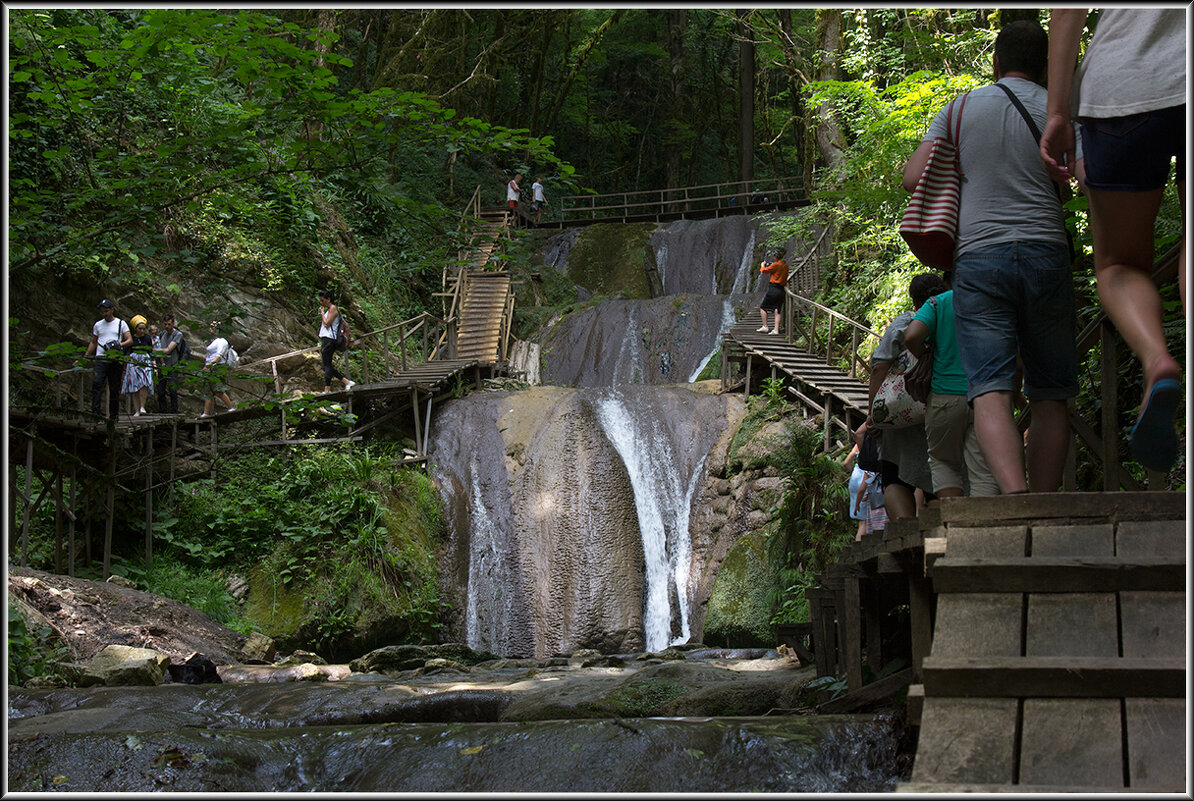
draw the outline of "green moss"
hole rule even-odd
[[[616,716],[639,717],[659,714],[662,706],[690,691],[686,685],[666,679],[654,678],[632,683],[621,687],[608,694],[593,706],[591,712],[599,707]]]
[[[768,622],[772,615],[772,593],[774,569],[769,562],[765,547],[765,534],[756,531],[742,537],[734,543],[719,567],[707,608],[703,639],[708,643],[738,647],[773,644],[773,633]]]
[[[568,277],[595,294],[619,295],[625,298],[650,298],[652,293],[645,265],[650,248],[648,239],[657,227],[654,223],[633,224],[598,224],[586,227],[577,239],[568,256]]]

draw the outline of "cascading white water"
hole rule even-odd
[[[676,471],[680,463],[658,419],[633,415],[623,397],[615,391],[599,400],[595,405],[598,419],[606,435],[623,461],[633,488],[645,561],[646,599],[643,618],[646,648],[656,652],[671,644],[686,642],[690,636],[688,579],[691,548],[689,525],[691,502],[703,468],[704,456],[687,481]],[[673,590],[677,601],[678,635],[673,639],[671,597]]]
[[[632,307],[630,312],[627,326],[621,342],[616,360],[612,384],[617,385],[645,383],[645,374],[639,341],[640,336],[639,313],[638,307]]]
[[[467,644],[472,648],[480,650],[492,650],[502,643],[511,618],[512,595],[508,590],[510,586],[509,554],[504,552],[505,539],[493,521],[482,494],[479,479],[480,474],[474,462],[471,472],[472,477],[467,596],[465,623]]]
[[[751,272],[751,262],[754,250],[755,232],[752,228],[746,247],[743,252],[730,294],[723,302],[723,314],[715,345],[704,358],[688,379],[688,383],[694,383],[720,348],[722,336],[736,322],[732,302],[733,296],[741,294],[747,291],[749,287],[749,276]],[[714,294],[716,294],[716,280],[714,280]]]

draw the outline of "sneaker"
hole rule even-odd
[[[141,415],[147,415],[148,413],[144,407],[141,407],[139,413]]]
[[[236,411],[238,407],[234,406],[229,406],[226,411],[231,412]]]
[[[345,385],[345,390],[350,391],[356,385],[355,381],[348,380]]]
[[[777,335],[780,333],[778,329],[775,329],[768,332],[773,335]]]
[[[143,412],[143,410],[141,410],[133,413],[132,417],[139,417]]]
[[[760,333],[765,333],[769,331],[768,327],[764,326],[762,326],[755,330]]]
[[[205,412],[197,416],[200,418],[207,418],[212,416]]]

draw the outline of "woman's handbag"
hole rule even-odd
[[[907,386],[909,374],[920,362],[906,348],[893,363],[887,375],[876,392],[871,408],[871,417],[874,425],[880,428],[898,428],[922,423],[925,418],[925,401],[914,398]]]
[[[899,231],[913,253],[922,263],[931,268],[945,270],[952,269],[960,200],[960,184],[963,176],[958,159],[957,142],[963,110],[967,95],[963,95],[950,103],[947,113],[947,139],[935,139],[928,159],[901,221]],[[953,116],[953,105],[960,100],[956,122]]]
[[[916,401],[922,405],[926,404],[931,391],[933,358],[930,346],[926,343],[924,352],[921,357],[905,375],[905,384],[908,394]]]

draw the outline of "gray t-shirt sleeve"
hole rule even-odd
[[[885,363],[894,361],[905,350],[904,337],[907,327],[913,316],[913,312],[904,312],[893,319],[884,332],[871,358],[872,367],[876,363]]]

